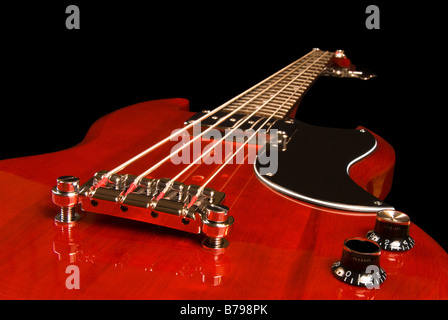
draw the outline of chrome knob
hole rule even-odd
[[[72,176],[62,176],[57,179],[57,184],[52,190],[52,201],[61,208],[61,212],[55,216],[55,221],[62,223],[74,223],[80,219],[80,215],[75,212],[75,207],[78,203],[79,183],[79,178]]]
[[[218,222],[223,222],[227,221],[228,217],[228,210],[230,209],[222,205],[216,205],[210,204],[206,209],[206,214],[207,218],[209,221]]]
[[[228,215],[229,208],[223,205],[209,204],[206,209],[206,213],[202,223],[202,232],[207,236],[202,243],[203,247],[207,249],[211,249],[215,251],[225,249],[229,244],[228,240],[224,238],[232,232],[234,220],[233,217]]]
[[[57,179],[57,183],[56,187],[59,191],[64,192],[74,192],[78,193],[79,191],[79,180],[77,177],[71,176],[62,176]]]
[[[389,210],[378,211],[374,229],[368,232],[366,237],[378,243],[381,248],[388,251],[406,251],[414,247],[415,241],[409,236],[410,220],[409,216],[399,211]]]
[[[386,272],[380,266],[380,261],[381,249],[377,243],[368,239],[355,237],[347,239],[344,242],[341,259],[333,264],[331,269],[334,276],[341,281],[348,284],[356,286],[371,288],[379,288],[379,286],[386,278]]]

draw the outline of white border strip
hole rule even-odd
[[[340,203],[325,201],[308,197],[285,188],[270,181],[260,175],[256,168],[257,161],[254,161],[254,170],[257,176],[261,181],[275,190],[279,192],[304,201],[326,207],[338,209],[343,210],[363,212],[377,212],[381,210],[396,210],[390,206],[387,207],[379,205],[377,206],[363,206]],[[377,141],[375,138],[375,143],[373,147],[368,151],[364,154],[351,161],[348,165],[346,170],[348,175],[351,166],[358,161],[366,157],[370,154],[376,149],[377,145]]]

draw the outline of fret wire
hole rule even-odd
[[[234,102],[233,105],[226,109],[232,109],[236,106],[240,107],[242,103],[247,103],[248,100],[255,100],[249,104],[249,105],[254,103],[258,101],[258,105],[260,102],[264,102],[266,95],[272,96],[274,94],[268,94],[264,93],[260,94],[260,90],[262,91],[267,89],[262,86],[259,86],[244,96]],[[285,71],[287,71],[292,68],[295,68],[289,71],[290,75],[290,78],[297,78],[297,75],[294,77],[294,74],[301,73],[300,77],[303,77],[304,73],[308,80],[309,76],[306,72],[315,64],[319,63],[318,60],[324,55],[320,55],[317,59],[309,59],[312,61],[301,61],[302,63],[300,67],[291,66],[290,68],[286,68]],[[282,77],[282,73],[271,79],[279,83],[272,86],[271,84],[271,92],[275,92],[277,94],[283,90],[289,93],[293,92],[283,83],[288,80],[283,78]],[[301,83],[301,86],[308,86],[308,83]],[[303,64],[307,64],[307,69],[303,69]],[[301,92],[299,92],[297,97],[295,95],[294,98],[295,98],[299,97]],[[254,99],[254,94],[260,96]],[[293,86],[292,85],[292,89],[297,87],[297,85]],[[315,72],[310,73],[315,76],[316,72]],[[305,91],[305,89],[301,89],[298,91]],[[264,86],[268,85],[269,85],[268,81]],[[310,83],[313,81],[306,81]],[[276,79],[280,77],[280,79]]]
[[[237,149],[235,153],[233,153],[231,157],[225,160],[225,163],[218,168],[207,181],[203,183],[203,184],[198,190],[195,196],[193,196],[191,200],[187,206],[188,209],[194,204],[200,195],[211,180],[213,180],[216,175],[228,164],[231,159],[237,155],[239,151],[243,148],[245,144],[247,144],[256,133],[262,128],[266,125],[269,125],[269,128],[266,130],[270,130],[277,120],[276,121],[274,117],[276,114],[281,108],[282,107],[278,107],[273,113],[268,114],[266,119],[264,119],[264,123],[259,127],[256,132],[255,132]],[[269,122],[272,117],[275,120],[270,123]],[[297,87],[296,85],[296,90],[299,89],[298,85]],[[293,94],[290,95],[293,96]]]
[[[198,158],[185,168],[169,181],[166,184],[166,186],[157,197],[156,201],[160,200],[168,190],[173,182],[175,181],[187,171],[198,161],[201,159],[216,146],[227,138],[227,136],[237,129],[237,127],[233,127],[226,135],[216,142],[210,147],[206,153],[202,153]],[[254,116],[262,107],[270,101],[266,101],[252,112],[249,116],[244,118],[239,124],[240,125],[248,121],[250,117]],[[138,176],[132,183],[133,185],[138,184],[141,178],[149,173],[149,171],[147,171]],[[276,112],[270,114],[268,120],[265,120],[265,123],[276,114]],[[293,79],[289,82],[295,81],[298,75]],[[271,123],[267,123],[271,126],[267,129],[269,130],[272,125]],[[279,107],[276,109],[278,110],[281,108]],[[271,97],[274,98],[275,96]],[[199,188],[198,193],[200,189]]]
[[[254,103],[256,105],[262,103],[266,100],[266,96],[271,96],[273,92],[278,94],[278,90],[288,94],[294,93],[291,95],[287,95],[290,102],[286,102],[287,110],[278,112],[279,117],[284,117],[288,112],[302,96],[302,95],[317,78],[326,66],[333,53],[326,51],[324,52],[318,51],[321,55],[312,55],[303,61],[300,67],[296,68],[293,64],[286,68],[280,73],[273,77],[269,81],[249,92],[244,96],[237,99],[226,107],[223,111],[229,111],[240,105],[264,89],[263,86],[269,86],[270,81],[276,80],[278,82],[265,93],[261,95],[246,105],[241,113],[246,113],[254,110]],[[294,78],[295,74],[297,78],[297,73],[302,73],[296,81],[285,88],[285,84],[288,80],[288,78]],[[267,110],[271,110],[275,107],[269,107],[269,105],[275,105],[275,98],[262,108]],[[283,73],[287,72],[289,71],[290,75],[281,79]],[[294,90],[299,86],[300,86],[299,90]],[[295,68],[295,70],[290,70],[288,69]],[[261,114],[262,110],[257,113]],[[323,56],[325,59],[321,60]]]
[[[266,86],[269,86],[269,83],[265,83],[264,86],[260,86],[249,92],[243,97],[242,97],[234,102],[236,102],[240,100],[242,101],[246,100],[250,100],[253,96],[257,94],[261,91],[265,90],[267,89],[262,87]],[[285,85],[279,84],[275,84],[275,85],[270,88],[272,88],[276,91],[274,92],[280,91],[280,89],[284,89]],[[298,73],[302,72],[303,74],[303,69],[301,68],[295,68],[295,70],[293,70],[289,71],[289,73],[293,72]],[[274,78],[271,80],[275,80],[278,82],[285,82],[285,79],[278,80]],[[281,79],[281,73],[279,76]],[[289,70],[284,70],[287,71]]]
[[[135,178],[126,192],[124,196],[125,197],[136,188],[142,179],[166,161],[171,158],[172,154],[169,155]],[[240,110],[244,104],[238,108],[233,110],[227,115],[219,120],[199,135],[194,138],[187,143],[179,149],[178,149],[173,152],[178,152],[179,150],[184,148],[189,145],[196,139],[200,138],[204,133],[218,125],[221,122],[232,114]],[[263,92],[267,90],[278,82],[278,81],[271,84],[268,83],[267,87],[247,101],[246,103],[250,103],[251,101],[255,99]],[[179,173],[176,177],[172,178],[165,188],[169,187],[171,183],[177,179],[180,175],[197,161],[204,156],[202,154],[201,157],[196,160],[185,169]],[[265,102],[254,111],[251,114],[255,115],[267,102]],[[278,80],[282,79],[286,77],[296,69],[299,67],[296,67],[294,69],[288,72]],[[289,84],[301,75],[307,69],[305,69],[293,79],[287,84]],[[258,86],[252,87],[253,89],[257,89],[257,87],[263,85],[266,81],[261,81]],[[322,58],[322,54],[321,56],[313,62],[315,63]],[[281,74],[282,70],[288,69],[286,67],[275,74]],[[303,59],[302,58],[290,65],[291,66]],[[162,195],[163,197],[164,191],[159,194],[158,198]],[[235,98],[231,100],[233,102],[237,100]],[[272,76],[267,79],[268,80],[272,78]],[[278,92],[273,96],[275,96],[280,92]],[[313,51],[306,55],[306,56],[313,52]],[[303,64],[300,64],[300,68]],[[308,68],[312,67],[310,65]],[[247,90],[247,92],[251,90]],[[237,97],[241,97],[241,95]],[[242,123],[246,121],[240,122]]]
[[[191,123],[184,128],[185,130],[191,127],[197,123],[211,116],[220,110],[226,110],[231,104],[255,89],[264,87],[269,88],[269,83],[273,78],[278,77],[282,78],[281,74],[287,70],[294,67],[297,64],[305,59],[315,51],[311,51],[304,56],[293,62],[287,66],[265,79],[233,98],[216,108],[202,117]],[[160,141],[116,167],[105,174],[102,178],[96,185],[92,186],[92,191],[96,189],[106,183],[108,179],[111,175],[120,171],[125,168],[132,163],[138,160],[156,149],[160,146],[169,141],[173,136],[173,134]],[[229,107],[231,113],[233,108],[234,107]]]
[[[287,75],[294,72],[301,72],[303,73],[309,69],[313,70],[317,68],[316,72],[320,74],[326,64],[326,60],[323,65],[319,60],[330,53],[326,51],[324,52],[313,50],[304,56],[293,62],[264,80],[258,83],[220,106],[207,114],[186,126],[185,129],[189,128],[202,120],[211,116],[220,110],[228,111],[232,114],[240,110],[231,105],[241,98],[254,92],[255,94],[252,98],[253,100],[257,96],[256,91],[263,92],[270,89],[273,86],[272,81],[276,84],[275,79],[281,80]],[[107,182],[108,179],[111,175],[120,171],[132,163],[138,160],[163,144],[169,141],[172,136],[171,135],[155,144],[103,175],[102,179],[93,186],[92,186],[91,191],[93,191]],[[135,179],[139,181],[143,175],[143,174]],[[305,66],[303,70],[299,68]],[[281,91],[285,88],[283,88],[277,91]],[[315,55],[319,56],[315,59]],[[318,67],[314,66],[316,63]],[[299,67],[296,66],[300,63]]]

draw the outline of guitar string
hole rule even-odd
[[[247,144],[251,141],[258,132],[267,124],[268,124],[272,117],[274,117],[289,100],[293,98],[294,94],[303,86],[303,82],[290,94],[287,100],[283,102],[283,104],[278,107],[270,117],[266,119],[260,127],[254,132],[251,135],[234,153],[230,155],[230,157],[227,156],[224,163],[203,183],[196,193],[191,199],[187,207],[188,210],[196,201],[205,188],[217,175],[245,146]],[[309,75],[307,79],[311,78]]]
[[[317,51],[312,50],[307,54],[291,63],[285,67],[281,69],[272,75],[260,82],[233,98],[211,111],[207,113],[203,116],[189,124],[182,129],[187,130],[221,110],[228,106],[230,104],[244,96],[262,85],[279,74],[303,60],[308,58],[308,56]],[[119,165],[102,176],[102,179],[95,184],[91,189],[96,189],[106,184],[110,176],[120,171],[128,166],[156,149],[173,138],[177,136],[177,132],[176,132],[148,148],[135,156]],[[234,112],[236,112],[245,105],[243,105]]]
[[[289,72],[281,78],[270,85],[238,108],[234,110],[219,120],[212,126],[207,129],[184,145],[180,147],[175,150],[169,155],[147,170],[141,174],[135,179],[135,183],[131,184],[131,191],[135,189],[142,178],[146,176],[152,172],[165,162],[169,160],[172,156],[172,155],[177,153],[191,144],[213,129],[218,125],[238,111],[251,102],[263,93],[282,80],[290,74],[294,72],[301,66],[309,61],[304,61],[300,66],[293,70]],[[298,62],[309,55],[307,55],[295,61]],[[187,127],[182,129],[185,130],[189,128]]]
[[[164,197],[165,194],[169,189],[174,182],[207,154],[213,150],[217,145],[222,143],[223,141],[243,124],[247,121],[268,103],[278,95],[295,81],[310,68],[326,55],[322,55],[315,60],[312,64],[303,70],[297,75],[290,80],[281,90],[279,90],[267,100],[256,109],[244,120],[236,127],[231,130],[219,140],[218,140],[195,160],[188,166],[185,168],[174,177],[169,180],[166,184],[165,188],[160,192],[155,201],[157,201]],[[274,114],[273,114],[268,118],[269,120],[265,121],[262,126],[263,126],[278,112],[283,105],[283,104],[279,107],[278,107]],[[141,179],[146,176],[145,172],[135,179]],[[294,94],[299,88],[303,86],[303,82],[293,93]],[[262,128],[260,127],[251,137],[258,132]],[[125,196],[131,192],[127,191]],[[203,188],[199,190],[203,191]]]
[[[215,127],[218,124],[222,122],[223,120],[216,123],[212,126],[190,141],[186,144],[178,148],[163,159],[141,174],[135,178],[124,195],[124,197],[137,188],[141,180],[146,176],[155,170],[161,165],[168,160],[175,154],[188,146]],[[242,121],[240,120],[239,126],[235,127],[224,137],[220,140],[224,139],[236,130],[252,116],[260,110],[286,88],[294,81],[321,59],[326,54],[321,54],[318,58],[311,62],[311,65],[304,70],[290,81],[280,90],[256,109]],[[240,110],[244,106],[249,103],[257,97],[288,76],[292,73],[296,72],[302,66],[310,61],[306,61],[299,66],[289,72],[281,78],[253,97],[241,106],[225,117],[227,118],[234,113]],[[170,186],[176,179],[204,156],[203,154],[193,162],[190,165],[174,178],[170,180],[165,189],[167,190]],[[209,149],[209,150],[213,150],[214,146]]]
[[[269,99],[267,100],[249,115],[245,120],[241,121],[238,127],[235,127],[230,131],[222,138],[215,143],[206,152],[201,155],[194,161],[188,166],[173,178],[168,181],[165,188],[157,197],[156,201],[160,200],[165,194],[176,180],[187,171],[220,143],[237,129],[244,123],[249,120],[251,116],[255,114],[287,87],[298,78],[306,71],[314,65],[318,61],[325,55],[321,55],[318,59],[316,59],[313,63],[287,83],[285,86]],[[140,180],[149,173],[150,170],[144,172],[135,179],[126,193],[125,196],[131,192],[137,187]],[[291,73],[293,72],[289,72],[288,75]],[[293,71],[297,71],[298,67],[297,69]],[[168,159],[171,155],[167,157]]]

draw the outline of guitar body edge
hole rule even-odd
[[[375,138],[377,142],[377,147],[371,154],[352,165],[349,169],[349,175],[351,179],[368,192],[379,199],[384,200],[390,192],[392,186],[395,163],[395,153],[393,147],[386,141],[378,135],[371,131],[363,127],[357,127],[358,130],[364,129],[369,131]]]
[[[141,103],[118,110],[96,121],[82,142],[69,149],[46,154],[0,161],[0,206],[2,214],[0,227],[0,297],[7,299],[217,299],[325,299],[448,299],[448,255],[434,240],[417,226],[412,223],[410,233],[416,243],[413,249],[403,253],[383,251],[381,255],[381,264],[388,276],[378,289],[359,288],[338,281],[332,274],[330,266],[341,257],[343,241],[349,237],[364,236],[375,225],[375,216],[319,207],[291,198],[272,190],[258,180],[251,165],[229,165],[216,179],[211,187],[226,194],[225,204],[235,220],[233,231],[228,237],[229,247],[221,254],[212,253],[201,246],[202,236],[127,219],[124,212],[122,218],[80,211],[82,219],[73,226],[65,226],[55,223],[54,218],[60,209],[51,201],[51,190],[60,175],[75,175],[84,183],[97,171],[110,169],[170,134],[192,115],[186,99],[166,99]],[[374,152],[350,167],[350,178],[382,200],[390,189],[395,156],[392,147],[376,135],[378,146]],[[141,172],[159,155],[170,151],[170,146],[165,146],[149,157],[143,159],[142,164],[127,168],[126,173],[133,174]],[[201,166],[185,182],[191,184],[211,170],[208,166]],[[78,270],[80,278],[79,287],[73,282],[71,270]],[[161,168],[161,177],[172,176],[172,170]]]

